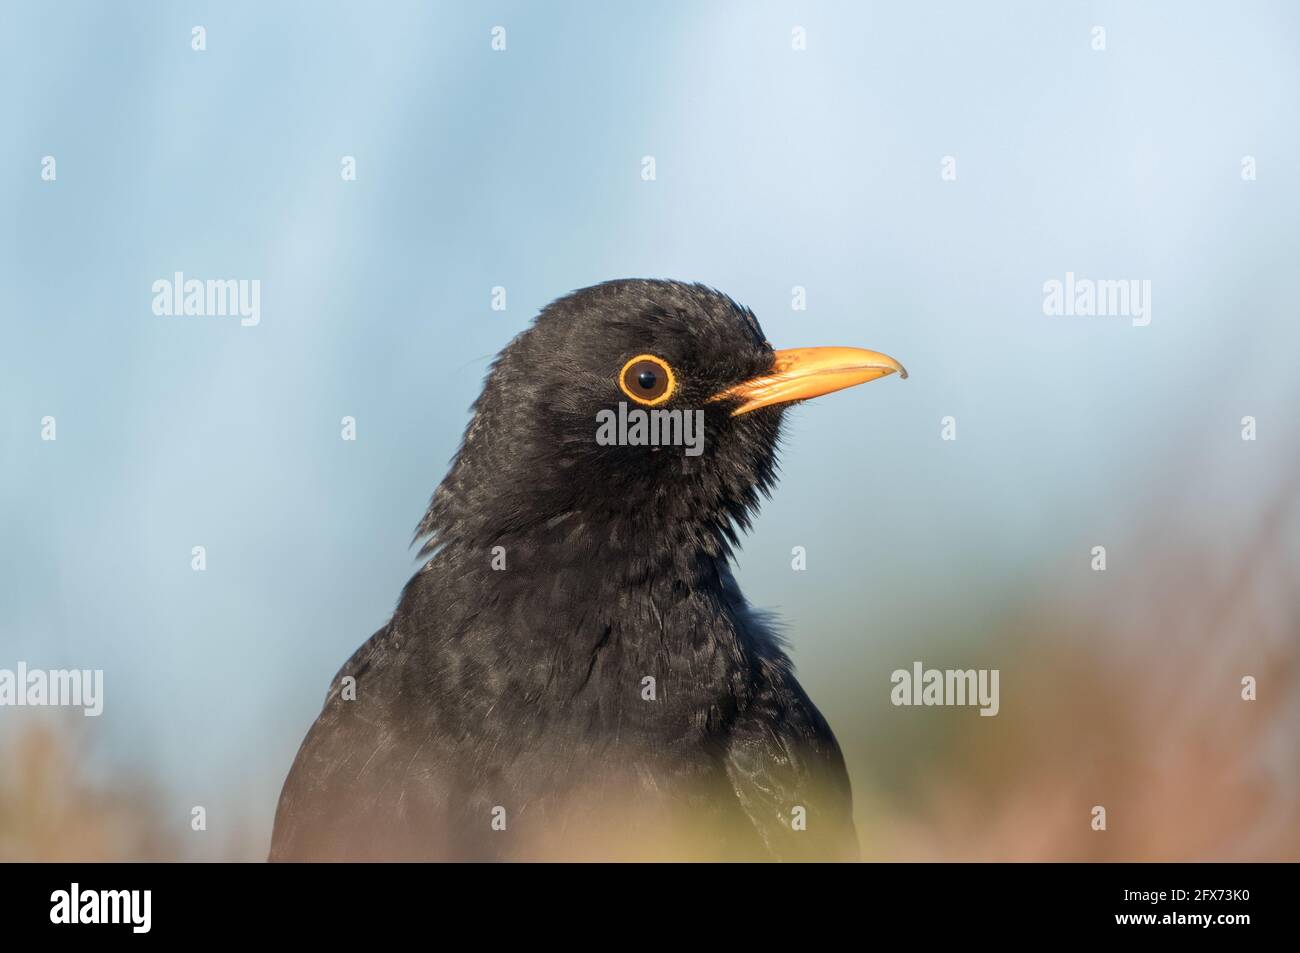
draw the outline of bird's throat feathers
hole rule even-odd
[[[782,423],[779,410],[756,416],[741,453],[694,457],[642,447],[608,448],[642,456],[644,465],[605,470],[568,466],[560,454],[521,467],[521,456],[487,445],[475,435],[473,426],[448,475],[438,487],[414,536],[423,557],[442,552],[459,564],[478,564],[494,572],[571,573],[577,568],[598,566],[606,575],[626,584],[668,573],[686,579],[726,561],[777,480],[776,448]]]
[[[620,682],[631,685],[646,672],[694,672],[692,693],[721,697],[731,692],[753,637],[747,607],[729,567],[730,542],[711,533],[695,535],[691,528],[663,526],[647,513],[648,523],[595,521],[576,511],[542,526],[486,540],[455,538],[435,550],[407,587],[396,615],[399,629],[413,631],[404,619],[433,620],[428,607],[442,607],[435,627],[413,635],[440,641],[470,632],[479,648],[508,668],[538,673],[534,691],[566,695],[582,691],[595,665]]]
[[[429,534],[420,553],[429,559],[424,571],[446,567],[490,573],[489,583],[505,574],[528,578],[534,585],[545,585],[548,580],[584,580],[588,585],[602,579],[624,587],[640,585],[654,579],[668,579],[680,585],[710,584],[729,562],[740,529],[749,526],[749,504],[714,508],[707,519],[697,512],[687,519],[669,508],[607,511],[590,507],[567,509],[540,521],[506,516],[496,525],[479,520],[458,521]]]

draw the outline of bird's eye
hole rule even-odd
[[[635,402],[648,406],[653,406],[664,402],[671,397],[676,387],[676,382],[672,370],[666,361],[654,355],[642,354],[629,360],[623,367],[619,377],[619,384],[622,391]]]

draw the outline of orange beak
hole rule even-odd
[[[903,366],[889,356],[869,350],[844,347],[812,347],[776,351],[774,366],[770,373],[741,383],[715,395],[712,400],[731,399],[741,401],[731,415],[737,416],[762,407],[805,400],[874,380],[896,372],[904,379],[908,376]]]

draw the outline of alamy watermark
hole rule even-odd
[[[16,670],[0,669],[0,707],[48,706],[53,707],[82,707],[84,716],[93,717],[102,715],[104,699],[102,670],[53,670],[29,669],[26,662],[19,661]]]
[[[897,669],[891,674],[891,703],[896,706],[979,706],[981,716],[996,716],[1000,710],[999,691],[1000,670],[992,669],[941,670],[924,668],[922,662],[915,661],[911,670]]]
[[[74,881],[68,890],[56,890],[51,895],[50,923],[57,925],[129,925],[136,934],[149,933],[151,928],[151,889],[100,890],[84,889]]]
[[[627,402],[619,402],[618,410],[604,409],[596,413],[596,443],[601,446],[682,446],[687,457],[698,457],[703,453],[704,433],[704,410],[628,408]]]
[[[197,317],[218,316],[238,316],[242,327],[254,327],[260,323],[260,279],[186,279],[182,272],[175,272],[172,279],[158,279],[151,284],[153,293],[152,312],[159,316],[193,316]]]
[[[1043,283],[1043,314],[1049,316],[1108,316],[1131,317],[1133,326],[1147,326],[1151,320],[1151,281],[1147,279],[1098,280],[1075,277],[1074,272],[1066,272],[1064,281],[1053,278]]]

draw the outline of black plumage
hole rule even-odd
[[[774,480],[782,404],[735,415],[738,399],[716,395],[772,372],[776,356],[751,312],[710,288],[674,282],[627,280],[590,287],[554,302],[497,357],[451,468],[416,531],[426,563],[405,587],[392,617],[340,670],[288,776],[276,814],[271,859],[853,858],[858,854],[848,777],[833,733],[797,681],[774,630],[742,597],[728,564],[732,548]],[[629,401],[617,384],[621,367],[642,352],[659,356],[674,370],[677,388],[663,407],[704,411],[704,452],[690,457],[680,447],[602,446],[595,440],[597,412]]]

